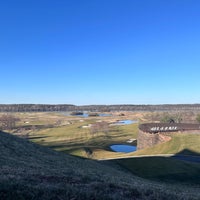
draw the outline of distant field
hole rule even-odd
[[[42,145],[47,146],[56,150],[75,155],[83,157],[87,157],[95,159],[107,157],[111,157],[122,156],[126,153],[115,153],[110,150],[109,146],[113,144],[126,143],[127,140],[132,139],[136,139],[138,130],[138,124],[123,125],[109,126],[108,131],[104,132],[100,131],[96,133],[91,132],[90,128],[82,128],[100,121],[104,121],[108,123],[116,122],[118,120],[128,119],[131,120],[138,120],[142,115],[138,113],[133,113],[128,112],[123,116],[119,116],[120,113],[115,113],[109,117],[88,117],[86,118],[78,116],[73,116],[67,115],[67,116],[62,113],[16,113],[16,116],[21,119],[17,126],[33,127],[29,130],[21,130],[25,133],[28,133],[28,138],[32,141]],[[37,125],[53,125],[53,128],[37,128]]]
[[[121,144],[126,143],[127,140],[132,139],[137,139],[138,128],[138,124],[134,124],[117,126],[109,126],[108,131],[104,132],[91,133],[90,128],[82,128],[89,125],[100,121],[104,121],[109,123],[124,119],[137,120],[140,122],[147,121],[151,113],[146,113],[124,112],[122,116],[120,111],[112,113],[112,116],[106,117],[91,117],[83,118],[85,117],[65,115],[64,113],[52,112],[53,113],[45,112],[42,113],[14,113],[15,116],[21,118],[17,125],[19,127],[30,127],[30,129],[22,128],[18,130],[13,130],[12,132],[17,135],[24,134],[32,141],[42,145],[47,146],[56,150],[83,157],[87,157],[95,159],[123,157],[141,155],[173,154],[181,153],[182,154],[196,154],[200,153],[200,135],[196,134],[186,133],[183,134],[177,133],[173,135],[171,140],[165,143],[157,145],[153,147],[131,153],[117,153],[110,150],[109,146],[113,144]],[[51,125],[51,128],[43,127],[37,127],[44,125]],[[136,141],[132,143],[136,146]]]

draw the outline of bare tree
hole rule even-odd
[[[99,133],[97,132],[102,132],[107,133],[109,130],[109,124],[106,122],[98,122],[94,124],[93,123],[90,130],[92,134]]]
[[[10,129],[15,128],[17,120],[18,121],[20,121],[20,119],[13,116],[14,115],[7,114],[5,114],[1,116],[0,119],[0,128],[3,129]]]
[[[200,123],[200,114],[197,114],[196,119],[197,122]]]

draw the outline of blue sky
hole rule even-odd
[[[200,80],[199,76],[200,68],[200,0],[194,0],[94,0],[8,0],[0,2],[0,67],[1,71],[0,86],[1,97],[0,103],[48,103],[52,104],[69,103],[78,105],[95,104],[154,104],[177,103],[200,103]]]

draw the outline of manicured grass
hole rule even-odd
[[[135,158],[123,159],[112,161],[116,162],[130,171],[135,175],[142,177],[147,179],[160,181],[173,183],[195,185],[193,184],[198,184],[200,187],[200,165],[188,162],[177,160],[173,158],[155,157],[144,157],[140,158]]]
[[[186,133],[176,133],[170,136],[173,138],[169,141],[165,143],[156,145],[154,147],[148,148],[132,153],[131,155],[147,155],[166,154],[179,154],[177,153],[186,154],[191,154],[195,155],[200,153],[200,134],[197,134],[190,132]]]
[[[138,125],[134,124],[119,126],[110,126],[108,132],[99,132],[92,134],[89,128],[80,128],[82,127],[96,122],[96,119],[84,119],[84,121],[77,120],[71,121],[72,124],[67,125],[48,129],[44,129],[37,131],[35,131],[30,134],[31,140],[39,144],[47,146],[59,151],[61,151],[75,155],[87,157],[92,157],[84,150],[87,148],[93,153],[92,158],[96,159],[99,158],[104,158],[108,155],[112,157],[118,156],[123,154],[117,153],[111,151],[109,147],[111,144],[126,143],[127,140],[132,139],[136,139],[137,135]]]
[[[200,135],[194,134],[174,134],[171,141],[154,147],[128,154],[111,152],[108,145],[113,144],[126,143],[127,140],[137,138],[138,124],[134,124],[122,126],[110,126],[108,132],[99,132],[95,134],[91,134],[90,129],[80,127],[93,123],[99,120],[106,120],[108,121],[120,119],[119,117],[99,118],[81,118],[65,116],[55,113],[24,113],[22,119],[32,125],[42,124],[53,124],[54,128],[42,128],[29,131],[29,139],[35,143],[4,133],[0,133],[0,199],[40,199],[44,200],[53,199],[111,199],[124,200],[135,199],[142,200],[153,199],[157,200],[180,199],[184,200],[195,199],[200,199],[199,189],[200,171],[199,165],[172,159],[157,157],[126,159],[114,161],[98,162],[90,159],[113,157],[119,157],[132,155],[159,154],[168,154],[181,152],[188,149],[182,153],[200,152],[199,145],[200,140]],[[67,154],[90,158],[87,159],[75,157]],[[61,120],[62,124],[56,125],[57,120]],[[62,152],[56,152],[51,149],[54,149]],[[34,143],[42,144],[41,146]],[[22,126],[24,122],[20,122]]]
[[[160,200],[183,199],[181,200],[200,199],[199,188],[190,186],[184,187],[186,186],[179,187],[179,185],[164,184],[160,182],[150,181],[137,177],[113,163],[104,163],[72,156],[59,152],[54,151],[50,149],[6,133],[0,132],[0,199],[12,200],[15,199],[23,200],[27,199],[44,200],[56,199],[93,200],[91,199],[100,200],[104,199],[115,200],[130,200],[134,199],[139,200],[150,200],[148,199]]]
[[[127,116],[119,117],[120,116],[103,117],[99,117],[83,118],[75,116],[66,116],[61,113],[15,113],[15,116],[22,118],[18,125],[24,125],[24,122],[29,122],[28,125],[46,125],[48,124],[55,125],[54,128],[43,128],[29,131],[29,136],[31,140],[39,144],[47,146],[59,151],[85,157],[89,157],[95,159],[110,158],[135,155],[145,155],[168,154],[176,154],[180,152],[186,154],[186,149],[192,152],[200,152],[200,135],[196,134],[187,133],[183,134],[177,133],[172,135],[172,140],[168,142],[161,144],[157,145],[153,147],[127,154],[121,153],[112,152],[108,147],[112,144],[117,144],[126,143],[127,140],[132,139],[136,139],[138,131],[138,124],[125,125],[121,126],[110,126],[108,133],[99,132],[92,135],[89,128],[82,128],[80,127],[95,123],[96,121],[103,120],[108,122],[123,119],[127,119]],[[132,116],[131,113],[128,113],[128,119],[137,119],[133,117],[138,116],[138,113]],[[90,155],[84,150],[89,148],[93,155]],[[59,121],[60,123],[57,127],[56,123]],[[141,117],[141,113],[139,116]]]

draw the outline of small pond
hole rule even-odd
[[[111,145],[110,147],[112,151],[119,152],[128,153],[133,152],[137,150],[137,147],[133,145],[125,145],[121,144],[117,144],[115,145]]]
[[[114,123],[116,125],[126,125],[135,123],[139,122],[136,120],[120,120]]]
[[[99,116],[103,117],[107,117],[112,116],[112,114],[102,113],[100,113]]]

